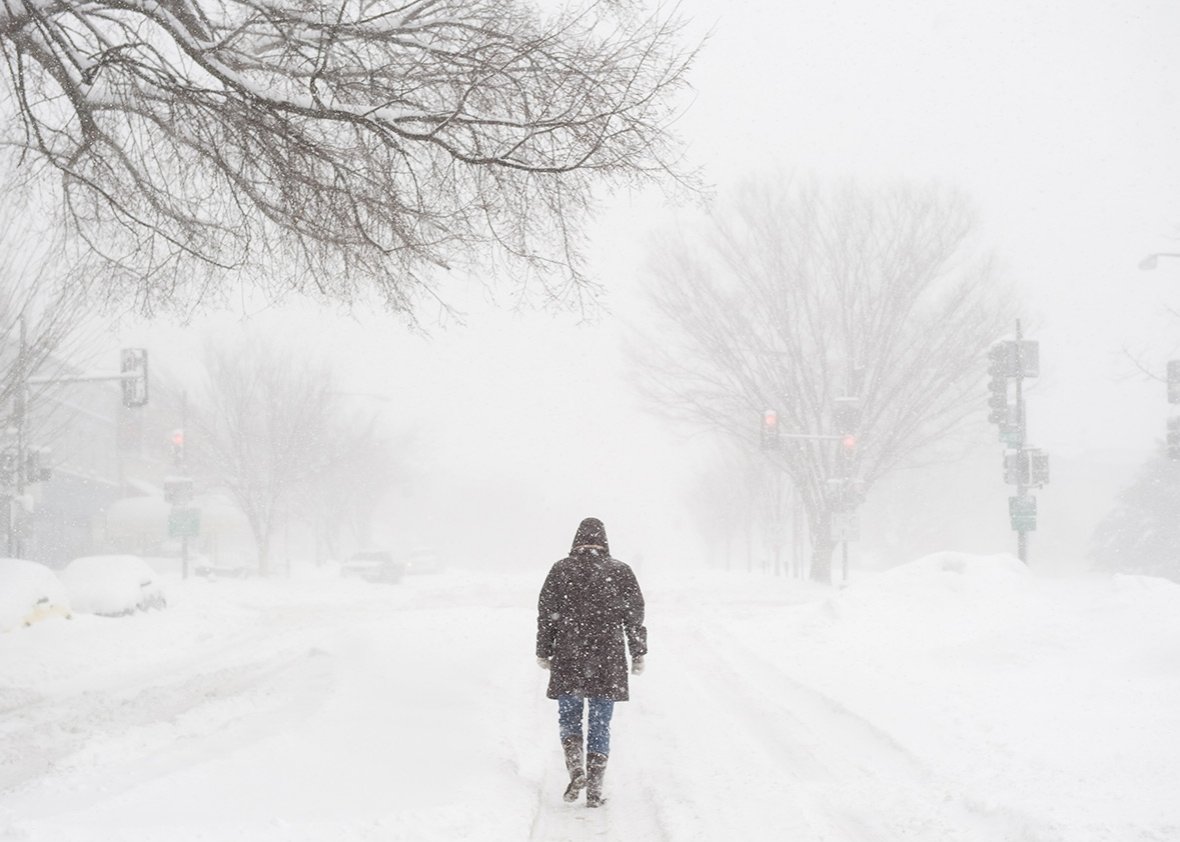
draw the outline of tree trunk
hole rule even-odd
[[[270,544],[269,535],[259,536],[256,535],[256,544],[258,551],[258,572],[261,577],[267,577],[270,573]]]
[[[835,544],[831,536],[831,512],[826,510],[819,515],[819,521],[813,525],[812,536],[812,555],[810,569],[810,580],[827,584],[832,584],[831,567]]]

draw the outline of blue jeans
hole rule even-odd
[[[606,698],[563,695],[558,698],[559,720],[559,730],[562,741],[573,736],[582,739],[582,721],[587,701],[589,706],[586,752],[609,756],[610,738],[610,723],[613,713],[614,701]]]

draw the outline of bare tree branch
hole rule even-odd
[[[681,23],[658,14],[643,16],[633,4],[599,2],[546,19],[525,3],[511,0],[284,0],[3,0],[0,4],[1,91],[16,116],[0,139],[26,163],[45,162],[60,173],[60,199],[70,224],[115,267],[110,287],[143,311],[189,308],[226,291],[228,272],[264,269],[273,295],[294,289],[350,302],[373,281],[389,307],[409,313],[428,284],[429,269],[485,262],[490,251],[512,261],[518,276],[542,278],[544,294],[576,297],[589,286],[581,266],[580,229],[596,182],[623,184],[681,175],[669,127],[691,54],[680,47]]]

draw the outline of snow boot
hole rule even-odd
[[[570,777],[569,783],[563,794],[563,801],[572,802],[578,798],[579,792],[588,785],[584,765],[582,738],[574,736],[564,739],[562,743],[566,767]]]
[[[607,762],[607,755],[590,752],[587,756],[587,787],[586,807],[597,807],[606,802],[602,794],[603,781]]]

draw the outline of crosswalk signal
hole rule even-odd
[[[1170,360],[1167,364],[1167,399],[1170,404],[1180,404],[1180,360]]]
[[[842,435],[854,434],[860,429],[862,413],[859,396],[843,396],[834,398],[833,411],[833,422],[838,433]]]
[[[50,452],[49,448],[32,447],[25,452],[25,463],[24,467],[26,484],[34,484],[47,481],[52,477],[52,471],[49,465]]]

